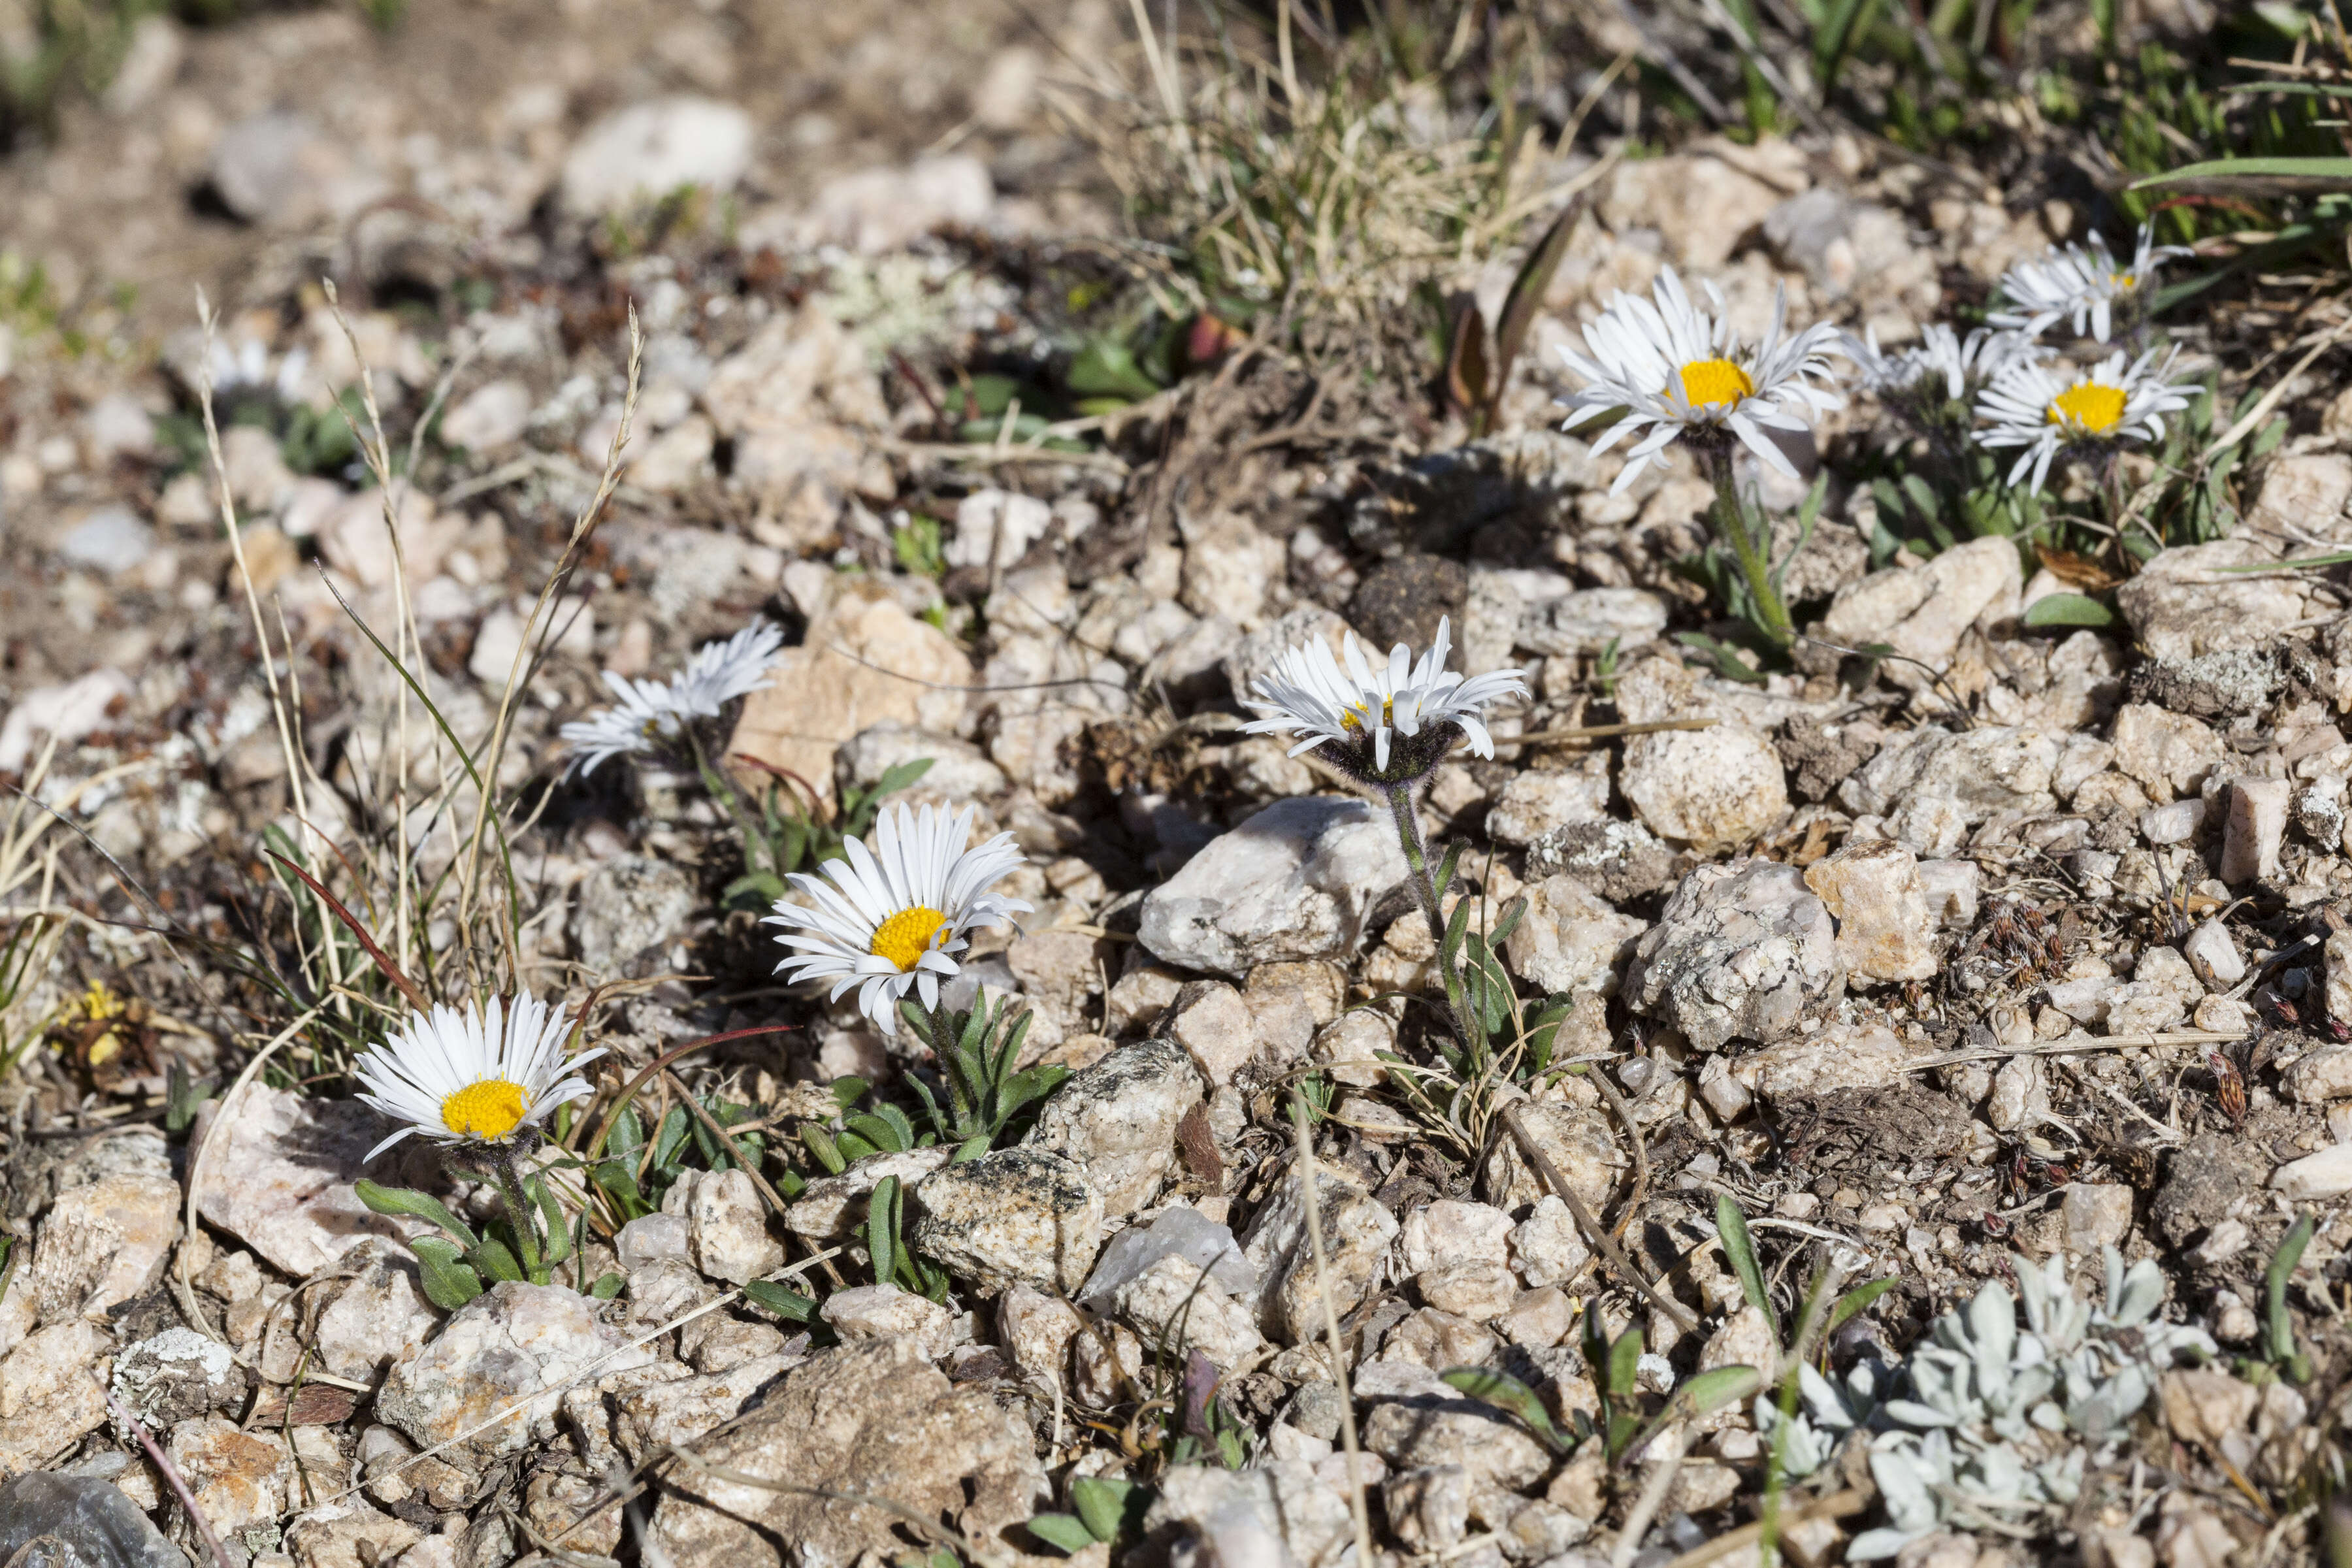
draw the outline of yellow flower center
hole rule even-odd
[[[943,913],[927,907],[919,906],[896,913],[877,928],[869,945],[869,952],[890,962],[902,973],[913,970],[948,921]]]
[[[1731,404],[1755,394],[1754,383],[1744,369],[1725,358],[1689,362],[1681,367],[1679,374],[1685,400],[1693,405]]]
[[[2084,383],[2063,393],[2050,405],[2045,416],[2047,424],[2072,426],[2091,434],[2104,434],[2117,425],[2123,417],[2126,399],[2124,390],[2095,383]]]
[[[450,1131],[462,1136],[492,1141],[507,1136],[522,1120],[527,1109],[527,1095],[522,1086],[508,1080],[493,1079],[475,1082],[446,1098],[441,1106],[442,1120]]]
[[[1366,706],[1344,710],[1340,718],[1344,729],[1354,731],[1365,728],[1370,721],[1370,707]],[[1393,727],[1393,697],[1382,699],[1381,709],[1381,726]]]
[[[2114,274],[2112,279],[2115,286],[2120,289],[2128,291],[2136,287],[2136,275],[2128,270]]]

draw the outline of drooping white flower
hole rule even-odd
[[[1892,351],[1881,350],[1873,326],[1860,338],[1845,336],[1844,353],[1856,365],[1858,381],[1866,390],[1884,399],[1940,389],[1943,397],[1955,402],[1968,398],[2020,358],[2039,357],[2045,353],[2025,333],[1979,328],[1963,338],[1946,323],[1934,323],[1924,329],[1920,342]]]
[[[1725,315],[1723,298],[1712,283],[1705,285],[1716,314],[1695,307],[1671,267],[1662,271],[1649,300],[1619,291],[1583,333],[1587,354],[1562,349],[1563,359],[1589,384],[1563,400],[1570,408],[1595,413],[1620,408],[1625,412],[1592,447],[1598,454],[1626,437],[1640,434],[1612,491],[1622,491],[1677,437],[1703,442],[1734,437],[1774,470],[1793,479],[1797,470],[1765,430],[1803,430],[1807,422],[1795,411],[1842,408],[1826,354],[1842,352],[1839,331],[1824,322],[1788,334],[1784,292],[1777,294],[1772,324],[1759,345],[1742,345]]]
[[[2087,371],[2028,360],[2014,363],[1978,398],[1977,414],[1985,423],[1976,435],[1979,444],[1990,449],[2021,448],[2006,479],[2013,486],[2029,474],[2031,489],[2042,488],[2052,462],[2063,447],[2082,443],[2161,440],[2164,416],[2186,408],[2198,389],[2193,384],[2167,382],[2179,350],[2150,350],[2127,365],[2122,350]]]
[[[558,1106],[593,1092],[574,1070],[604,1053],[603,1047],[566,1058],[562,1048],[571,1026],[561,1010],[528,994],[509,999],[492,997],[486,1011],[469,1000],[463,1011],[443,1005],[408,1016],[385,1042],[362,1054],[352,1071],[368,1091],[358,1099],[404,1126],[369,1152],[368,1160],[415,1132],[444,1143],[487,1145],[508,1142],[522,1129],[535,1127]]]
[[[1486,704],[1528,691],[1519,669],[1501,669],[1468,679],[1445,668],[1450,647],[1450,617],[1442,619],[1432,648],[1415,663],[1409,645],[1396,644],[1384,665],[1371,665],[1352,632],[1346,634],[1339,659],[1319,635],[1285,652],[1272,674],[1258,679],[1246,706],[1265,716],[1243,726],[1245,732],[1301,735],[1289,754],[1325,746],[1324,758],[1366,782],[1398,783],[1417,779],[1434,767],[1458,737],[1466,736],[1475,754],[1491,758],[1494,745],[1481,716]]]
[[[617,700],[614,705],[562,726],[560,734],[573,756],[572,768],[585,774],[614,755],[648,754],[678,739],[692,718],[716,716],[728,700],[761,689],[777,660],[783,632],[771,622],[754,622],[724,642],[709,644],[691,656],[684,668],[666,683],[632,679],[606,670],[602,678]]]
[[[794,872],[788,880],[816,905],[815,909],[779,901],[766,922],[788,928],[777,940],[795,953],[777,966],[787,980],[832,979],[831,1000],[856,986],[859,1011],[887,1032],[898,1002],[913,988],[928,1010],[938,1007],[940,984],[958,973],[968,931],[1007,924],[1012,914],[1032,909],[1027,902],[987,891],[993,884],[1025,862],[1009,832],[966,849],[974,813],[897,805],[885,808],[875,824],[872,847],[854,837],[845,843],[845,858],[825,862],[821,876]]]
[[[2155,245],[2152,222],[2139,228],[2130,265],[2119,266],[2102,236],[2093,234],[2087,249],[2076,245],[2054,247],[2037,260],[2014,262],[2000,281],[2000,290],[2008,307],[1987,314],[1988,322],[2037,335],[2059,320],[2066,320],[2078,336],[2087,331],[2101,344],[2110,340],[2116,306],[2138,301],[2153,286],[2155,273],[2168,259],[2194,254],[2189,247]]]

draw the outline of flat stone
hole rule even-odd
[[[1831,1024],[1811,1037],[1791,1040],[1729,1060],[1729,1076],[1755,1094],[1769,1100],[1815,1097],[1840,1089],[1881,1089],[1898,1082],[1910,1064],[1927,1052],[1908,1047],[1884,1025]]]
[[[1931,979],[1937,968],[1933,939],[1936,924],[1918,870],[1918,859],[1908,847],[1890,840],[1869,840],[1850,844],[1804,869],[1804,884],[1819,896],[1837,924],[1836,951],[1852,982],[1878,984]]]
[[[753,136],[751,119],[737,106],[694,95],[677,95],[631,105],[604,116],[580,139],[564,159],[561,181],[562,204],[573,214],[591,215],[619,211],[640,200],[661,198],[688,184],[718,194],[733,189],[749,166]]]
[[[1150,1040],[1121,1047],[1068,1079],[1044,1105],[1025,1144],[1066,1155],[1100,1196],[1106,1218],[1131,1214],[1150,1202],[1176,1163],[1176,1126],[1203,1097],[1202,1078],[1182,1047],[1166,1040]]]
[[[1315,1465],[1302,1459],[1275,1460],[1235,1472],[1218,1466],[1188,1465],[1171,1468],[1160,1477],[1142,1529],[1153,1539],[1173,1539],[1190,1547],[1195,1561],[1223,1563],[1296,1564],[1297,1568],[1337,1568],[1354,1542],[1352,1515],[1346,1496],[1321,1478]]]
[[[101,1318],[109,1310],[142,1296],[160,1283],[172,1248],[180,1237],[181,1192],[169,1177],[121,1173],[62,1191],[43,1216],[30,1261],[30,1281],[40,1321],[54,1323],[79,1317]]]
[[[2336,1144],[2303,1158],[2282,1164],[2273,1173],[2269,1184],[2291,1201],[2318,1201],[2335,1198],[2352,1192],[2352,1144]]]
[[[1283,1177],[1273,1196],[1260,1208],[1242,1238],[1244,1254],[1259,1276],[1255,1297],[1246,1300],[1265,1337],[1286,1343],[1304,1343],[1323,1331],[1323,1293],[1327,1289],[1332,1309],[1343,1319],[1369,1296],[1399,1226],[1388,1210],[1366,1193],[1325,1167],[1319,1170],[1318,1215],[1323,1235],[1324,1268],[1318,1275],[1307,1224],[1304,1185],[1295,1170]]]
[[[1393,825],[1361,801],[1310,797],[1278,802],[1216,838],[1147,896],[1141,909],[1139,934],[1143,946],[1165,963],[1239,978],[1258,963],[1289,960],[1341,959],[1355,951],[1372,907],[1405,879],[1406,869]]]
[[[828,1296],[819,1314],[845,1342],[881,1340],[903,1342],[929,1361],[941,1360],[953,1348],[954,1323],[952,1315],[940,1304],[887,1282],[837,1290]]]
[[[383,1185],[432,1184],[438,1176],[437,1161],[406,1142],[365,1168],[362,1158],[388,1131],[383,1117],[356,1100],[304,1097],[252,1082],[235,1097],[231,1121],[218,1119],[218,1100],[205,1103],[191,1144],[202,1150],[196,1211],[208,1223],[236,1237],[273,1266],[299,1279],[320,1270],[373,1235],[400,1240],[431,1228],[425,1223],[373,1214],[358,1198],[352,1181],[363,1171]]]
[[[1084,1282],[1102,1245],[1103,1202],[1076,1161],[1047,1148],[1024,1146],[997,1151],[944,1167],[911,1189],[918,1215],[911,1231],[912,1247],[991,1295],[1014,1283],[1074,1291]]]
[[[58,542],[58,553],[69,563],[97,570],[112,577],[135,569],[147,560],[155,546],[154,530],[125,506],[110,505],[97,508],[69,528]]]
[[[1698,867],[1667,900],[1657,925],[1639,940],[1624,986],[1636,1009],[1674,1022],[1700,1050],[1718,1050],[1735,1037],[1771,1042],[1792,1033],[1808,1005],[1832,998],[1844,987],[1844,971],[1836,949],[1836,930],[1826,907],[1794,867],[1748,859]]]
[[[476,1433],[455,1451],[483,1461],[527,1448],[534,1423],[553,1415],[566,1385],[584,1373],[595,1380],[650,1364],[655,1355],[598,1316],[597,1303],[563,1287],[501,1282],[453,1313],[437,1338],[394,1363],[375,1398],[376,1416],[425,1447],[444,1443],[508,1411],[519,1412]]]
[[[21,1559],[29,1568],[41,1563],[56,1568],[185,1568],[187,1560],[112,1480],[34,1470],[0,1484],[0,1562],[16,1563],[25,1549],[42,1537],[55,1540],[64,1550],[58,1558],[44,1557],[37,1550]]]

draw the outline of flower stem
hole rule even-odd
[[[1759,541],[1748,527],[1747,510],[1738,492],[1728,455],[1703,458],[1718,494],[1714,512],[1717,532],[1732,546],[1753,602],[1756,628],[1778,647],[1786,648],[1794,642],[1793,622],[1771,575],[1769,559],[1769,535]]]
[[[781,876],[783,868],[776,863],[776,856],[764,833],[758,829],[740,795],[708,758],[699,737],[689,724],[684,726],[698,771],[708,793],[722,805],[743,837],[747,865],[755,852],[768,862],[771,869]]]
[[[932,1047],[950,1096],[954,1130],[959,1140],[968,1136],[972,1121],[971,1102],[959,1067],[956,1038],[948,1009],[944,1005],[929,1011]],[[984,999],[976,994],[973,1000],[974,1007],[984,1005]]]
[[[1454,1032],[1465,1045],[1475,1037],[1466,1014],[1465,988],[1459,973],[1446,952],[1446,921],[1420,830],[1409,784],[1398,784],[1388,786],[1388,799],[1416,895],[1421,902],[1436,950],[1434,957],[1446,994]]]
[[[538,1242],[535,1212],[525,1193],[510,1151],[501,1146],[492,1150],[488,1160],[508,1213],[510,1230],[522,1255],[519,1260],[527,1279],[538,1284],[547,1283]]]

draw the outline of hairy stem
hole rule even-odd
[[[954,1129],[959,1140],[971,1135],[972,1108],[959,1065],[956,1037],[948,1008],[943,1005],[929,1011],[933,1049],[949,1092]],[[976,994],[972,1002],[976,1007],[983,1005],[983,999]]]
[[[490,1152],[488,1163],[507,1210],[510,1228],[521,1255],[519,1260],[528,1279],[534,1283],[545,1283],[538,1239],[535,1212],[521,1184],[511,1151],[499,1146]]]
[[[1759,540],[1748,527],[1747,512],[1737,492],[1731,458],[1727,455],[1705,460],[1717,494],[1714,515],[1717,533],[1732,546],[1755,606],[1758,630],[1778,647],[1786,648],[1794,641],[1793,622],[1772,578],[1769,559],[1769,537]]]
[[[1447,997],[1454,1033],[1466,1045],[1480,1037],[1467,1015],[1465,987],[1455,962],[1446,953],[1446,924],[1440,896],[1423,841],[1409,784],[1398,784],[1388,786],[1388,799],[1416,895],[1422,905],[1436,950],[1434,957]]]

